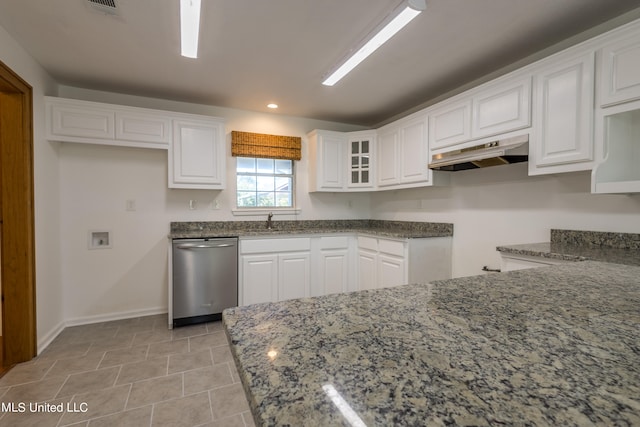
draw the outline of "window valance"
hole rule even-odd
[[[274,135],[232,131],[231,136],[232,156],[293,160],[301,160],[301,138],[299,137]]]

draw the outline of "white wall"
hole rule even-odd
[[[57,144],[52,144],[44,140],[44,95],[55,95],[56,86],[52,79],[33,59],[4,29],[0,26],[0,59],[33,88],[34,171],[35,207],[36,278],[37,330],[38,348],[43,347],[48,340],[55,336],[63,325],[62,298],[62,284],[60,278],[60,257],[59,204]]]
[[[483,265],[499,269],[500,259],[495,246],[549,241],[550,228],[640,233],[640,195],[590,195],[590,172],[580,172],[534,177],[527,177],[527,163],[522,163],[453,173],[450,186],[379,192],[371,197],[372,219],[449,222],[454,224],[453,250],[453,273],[455,277],[480,274]]]
[[[139,149],[82,144],[62,143],[59,150],[60,174],[60,231],[64,238],[61,245],[61,260],[64,289],[64,317],[70,324],[124,317],[136,314],[167,312],[167,237],[170,221],[200,221],[267,220],[265,215],[253,217],[234,216],[235,159],[229,156],[227,160],[227,191],[167,189],[167,152],[163,150]],[[299,215],[276,216],[274,220],[293,219],[360,219],[369,216],[369,196],[365,194],[308,194],[307,189],[307,155],[306,133],[315,128],[339,130],[354,130],[354,126],[263,113],[259,113],[87,90],[61,86],[58,94],[63,97],[225,117],[228,143],[230,130],[297,136],[303,137],[302,161],[296,162],[296,201],[301,211]],[[107,230],[112,233],[113,245],[112,249],[88,250],[88,234],[90,230]],[[126,211],[126,200],[136,200],[136,212]],[[213,210],[209,207],[215,198],[220,202],[220,210]],[[188,209],[190,199],[197,199],[197,210]]]

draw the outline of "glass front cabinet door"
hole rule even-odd
[[[373,186],[373,172],[372,168],[373,162],[373,150],[375,146],[375,134],[370,132],[363,133],[359,132],[354,132],[349,134],[349,158],[348,162],[350,169],[348,174],[349,178],[349,188],[368,188]]]

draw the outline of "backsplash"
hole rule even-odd
[[[631,249],[636,250],[640,249],[640,234],[632,233],[601,232],[591,231],[567,230],[551,229],[551,243],[560,244],[591,246],[598,247],[606,247],[624,249]]]

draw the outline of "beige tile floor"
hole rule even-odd
[[[173,426],[241,427],[254,425],[221,322],[189,326],[168,330],[166,314],[66,328],[41,355],[29,362],[18,365],[0,379],[0,426],[72,426],[83,427],[106,426]],[[46,402],[48,406],[35,406]],[[63,412],[53,412],[60,408]]]

